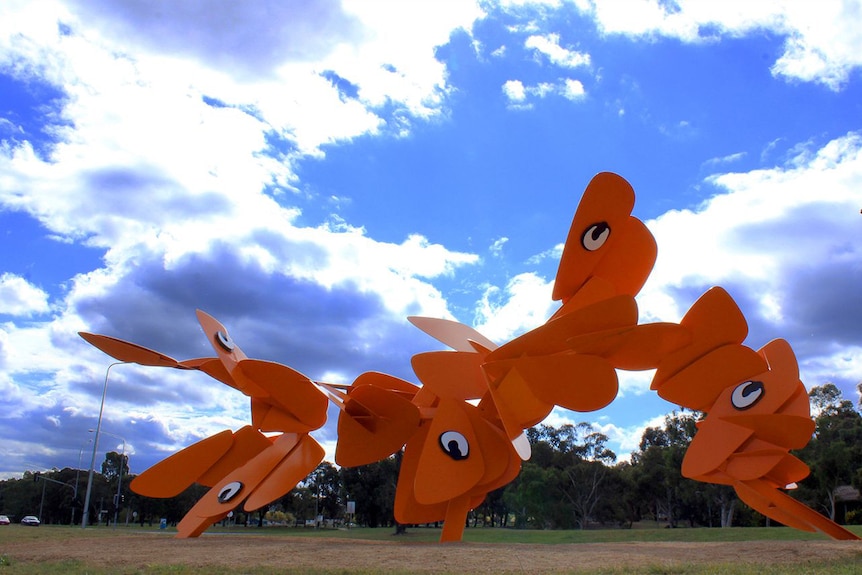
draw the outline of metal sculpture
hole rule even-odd
[[[733,486],[741,499],[768,517],[799,529],[820,531],[838,540],[858,537],[778,490],[808,475],[808,468],[788,451],[804,446],[814,432],[806,395],[790,345],[778,339],[756,352],[741,344],[748,331],[744,317],[726,291],[714,287],[692,306],[680,323],[639,323],[635,298],[652,270],[658,249],[646,225],[631,215],[635,198],[631,185],[616,174],[600,173],[589,183],[575,214],[560,261],[552,295],[562,305],[546,323],[500,346],[467,325],[437,318],[409,317],[409,322],[453,349],[416,354],[410,362],[422,386],[380,372],[364,372],[348,386],[314,381],[283,364],[247,358],[216,319],[199,310],[196,315],[217,356],[182,361],[113,337],[82,332],[83,339],[120,361],[201,371],[251,397],[251,424],[236,431],[225,430],[184,449],[140,474],[130,485],[138,494],[170,498],[194,483],[212,487],[179,522],[177,537],[196,537],[239,505],[251,512],[287,493],[323,460],[324,450],[308,433],[324,425],[329,402],[340,408],[335,463],[348,467],[373,463],[404,449],[395,500],[395,518],[403,524],[444,521],[441,541],[460,541],[469,510],[479,505],[490,492],[513,481],[531,450],[524,431],[545,419],[555,406],[583,412],[600,409],[615,399],[618,388],[617,370],[656,370],[651,387],[664,399],[706,414],[682,464],[685,477]]]

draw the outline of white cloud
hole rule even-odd
[[[324,146],[384,130],[403,135],[412,123],[442,113],[448,91],[446,71],[434,52],[458,28],[468,29],[483,14],[476,4],[460,2],[440,11],[438,3],[358,2],[324,4],[304,14],[285,3],[258,4],[263,11],[172,4],[108,3],[13,2],[0,5],[0,68],[20,80],[51,84],[66,95],[52,114],[58,123],[46,127],[56,140],[46,158],[26,142],[0,148],[0,205],[32,215],[55,237],[104,250],[104,267],[83,271],[63,285],[52,320],[23,327],[9,323],[0,332],[1,387],[12,397],[31,396],[19,409],[55,430],[51,436],[32,435],[28,442],[57,443],[56,428],[64,429],[63,441],[92,421],[110,358],[83,343],[76,330],[104,332],[184,358],[211,355],[194,319],[194,307],[204,308],[222,318],[251,354],[309,367],[325,364],[351,378],[365,369],[410,370],[406,357],[421,338],[404,319],[405,314],[451,317],[444,297],[429,281],[479,261],[477,255],[452,251],[415,234],[399,242],[376,242],[361,228],[336,224],[301,225],[290,194],[299,193],[293,162],[299,157],[322,156]],[[112,371],[106,424],[129,430],[129,439],[154,462],[155,450],[171,450],[222,429],[248,423],[248,398],[197,373],[124,367]],[[48,311],[48,293],[9,273],[0,282],[0,312],[21,316]]]
[[[551,300],[551,292],[552,284],[532,273],[523,273],[512,278],[503,289],[495,286],[488,287],[477,307],[476,328],[487,337],[498,342],[505,342],[522,333],[543,323],[549,318],[557,304]]]
[[[783,166],[744,173],[724,173],[708,179],[720,191],[694,210],[673,210],[647,223],[659,243],[657,264],[638,300],[643,313],[651,320],[677,321],[697,296],[711,285],[724,285],[736,300],[748,320],[751,331],[749,345],[757,349],[773,337],[784,337],[807,358],[801,366],[804,381],[812,386],[833,380],[847,393],[859,378],[858,327],[862,321],[862,303],[858,295],[862,279],[862,219],[859,214],[862,183],[862,135],[853,132],[791,160]]]
[[[503,84],[502,90],[509,102],[509,107],[517,109],[529,109],[533,106],[527,99],[532,98],[542,99],[552,95],[558,95],[569,100],[575,101],[582,100],[587,94],[581,81],[573,79],[561,79],[554,83],[544,82],[533,85],[526,85],[519,80],[510,80]]]
[[[496,239],[489,248],[489,250],[493,255],[498,257],[502,254],[504,246],[510,239],[506,237],[501,237]]]
[[[856,25],[859,6],[855,0],[825,0],[814,3],[803,0],[781,0],[770,2],[749,2],[742,0],[719,2],[703,2],[699,0],[679,0],[672,4],[651,0],[592,0],[590,10],[605,33],[639,36],[667,36],[690,42],[711,40],[718,34],[739,36],[765,29],[786,38],[783,55],[772,65],[772,73],[788,78],[823,83],[835,91],[846,83],[849,73],[862,64],[862,30]]]
[[[575,68],[583,66],[589,66],[590,62],[590,55],[560,46],[559,41],[560,41],[559,34],[548,34],[546,35],[531,35],[525,41],[525,47],[532,49],[541,54],[547,57],[550,62],[558,66],[569,68]]]
[[[524,84],[518,80],[509,80],[504,83],[502,90],[503,92],[510,101],[516,103],[523,102],[526,98],[526,90]]]
[[[562,89],[562,95],[569,100],[578,100],[585,97],[586,93],[583,84],[579,80],[567,79],[563,82]]]
[[[48,303],[48,294],[43,290],[31,284],[21,277],[7,272],[0,275],[0,314],[6,314],[14,316],[29,316],[35,314],[47,312],[49,308]]]

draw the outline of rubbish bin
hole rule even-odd
[[[160,521],[159,529],[163,530],[167,528],[167,522],[166,518],[161,518]]]

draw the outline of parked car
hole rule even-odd
[[[5,515],[0,515],[0,525],[9,525],[10,523],[10,519]]]
[[[22,525],[35,526],[40,526],[40,521],[36,516],[29,515],[22,518],[21,523]]]

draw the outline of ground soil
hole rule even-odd
[[[833,559],[862,558],[862,541],[765,541],[702,543],[672,542],[562,544],[558,545],[460,543],[447,544],[406,542],[395,538],[391,541],[364,541],[336,539],[207,534],[197,539],[176,539],[165,534],[137,533],[110,538],[110,548],[119,552],[106,553],[104,539],[76,539],[73,546],[70,542],[42,540],[18,541],[2,545],[3,553],[21,562],[55,562],[76,559],[93,566],[110,567],[121,563],[124,568],[180,564],[201,567],[214,565],[247,569],[260,566],[289,569],[322,568],[341,571],[358,569],[423,573],[546,573],[584,569],[643,567],[671,568],[680,565],[710,563],[736,563],[775,565],[791,563],[817,565]]]

